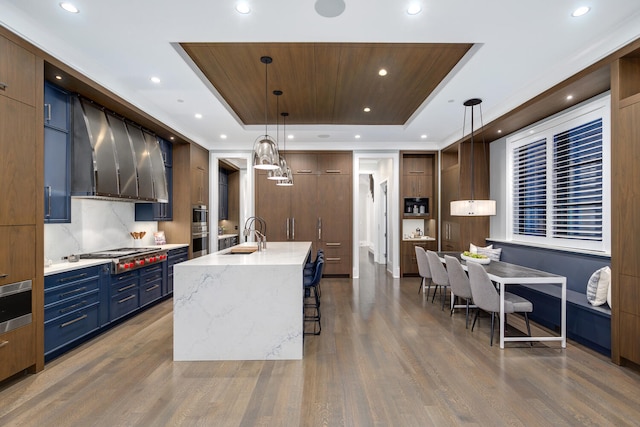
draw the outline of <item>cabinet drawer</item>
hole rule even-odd
[[[347,255],[335,256],[331,257],[325,254],[325,263],[323,273],[323,275],[350,275],[352,266],[351,263],[351,257]]]
[[[54,350],[75,340],[99,328],[99,303],[96,302],[84,308],[45,322],[45,354],[49,353]]]
[[[47,276],[45,280],[45,307],[58,302],[77,298],[77,297],[99,292],[100,284],[99,270],[92,269],[87,271],[71,272],[76,274],[64,274],[51,276]]]
[[[96,288],[90,291],[79,294],[72,294],[75,296],[71,298],[66,298],[57,302],[45,305],[45,321],[49,321],[58,317],[66,315],[73,311],[80,309],[85,309],[90,306],[99,302],[100,300],[99,289]]]
[[[140,289],[140,306],[143,306],[152,302],[162,297],[162,278],[147,283],[141,284]]]
[[[25,369],[35,364],[35,341],[33,323],[0,335],[0,359],[3,363],[0,363],[0,380],[4,379]]]
[[[139,273],[141,277],[147,275],[159,272],[161,275],[163,267],[163,263],[159,263],[150,266],[141,268],[139,271]]]
[[[113,296],[112,296],[110,304],[110,319],[114,320],[134,311],[139,307],[138,285],[127,289]]]

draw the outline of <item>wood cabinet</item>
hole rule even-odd
[[[420,241],[403,241],[401,246],[402,252],[402,271],[404,276],[413,276],[419,274],[415,251],[415,247],[418,246],[422,247],[425,251],[428,250],[437,251],[437,245],[436,241],[418,242]]]
[[[198,146],[192,145],[191,148],[191,199],[193,205],[209,205],[209,155],[208,151]]]
[[[434,192],[433,178],[434,174],[434,162],[435,156],[431,154],[415,154],[403,153],[402,158],[402,197],[413,198],[433,197]]]
[[[313,254],[321,247],[325,252],[326,261],[324,273],[328,275],[341,275],[350,276],[352,268],[352,240],[351,236],[352,220],[352,152],[324,152],[322,153],[284,153],[294,175],[294,185],[290,187],[279,186],[266,178],[267,174],[260,170],[256,175],[256,215],[262,217],[267,223],[267,241],[311,241]]]
[[[612,316],[611,321],[612,359],[614,363],[625,365],[634,364],[637,369],[640,365],[640,266],[638,262],[640,226],[638,220],[640,213],[640,172],[636,163],[640,156],[640,68],[640,48],[614,63],[612,70],[612,119],[611,160],[612,182],[612,258]]]
[[[471,217],[451,216],[450,211],[450,201],[471,198],[471,183],[473,187],[474,199],[487,199],[489,195],[489,174],[488,153],[484,151],[482,143],[475,143],[474,168],[475,177],[471,178],[471,142],[465,142],[448,148],[442,151],[441,192],[441,219],[442,227],[440,235],[441,239],[441,247],[443,251],[461,251],[468,250],[470,242],[484,247],[485,238],[489,237],[489,217]]]
[[[44,214],[42,197],[44,152],[43,144],[44,136],[43,127],[44,85],[43,62],[32,53],[10,40],[13,36],[0,29],[7,37],[0,35],[0,152],[2,156],[2,165],[0,169],[0,259],[0,285],[31,279],[32,323],[0,335],[0,381],[25,369],[36,371],[44,368],[43,331],[43,242],[42,227]]]

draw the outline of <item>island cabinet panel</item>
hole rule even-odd
[[[256,215],[262,217],[267,222],[267,241],[312,241],[312,252],[315,256],[316,251],[321,248],[325,251],[326,261],[324,274],[350,276],[352,271],[352,174],[352,152],[340,152],[304,153],[283,153],[294,174],[293,187],[276,186],[275,182],[267,179],[267,173],[259,171],[256,175],[255,192]]]

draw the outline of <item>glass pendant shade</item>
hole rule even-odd
[[[277,145],[273,139],[268,135],[262,135],[254,144],[254,160],[253,164],[255,169],[268,170],[274,170],[279,168],[279,154]]]
[[[269,170],[267,178],[271,180],[280,181],[287,180],[287,178],[285,174],[287,167],[286,161],[282,155],[280,155],[279,158],[279,168],[274,170]]]
[[[286,180],[279,181],[275,184],[278,186],[293,186],[293,175],[291,169],[287,165],[285,172],[283,172],[283,177],[287,178],[286,179]]]
[[[450,214],[453,216],[491,216],[496,215],[496,200],[458,200],[450,202]]]

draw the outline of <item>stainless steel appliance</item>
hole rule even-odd
[[[31,323],[32,319],[32,280],[24,281],[0,286],[0,333],[10,331]]]
[[[192,208],[192,253],[194,258],[208,254],[209,241],[208,222],[208,210],[206,205],[194,205]]]
[[[120,248],[79,255],[81,259],[112,259],[111,270],[111,274],[118,274],[161,262],[167,260],[167,250],[152,248]]]

